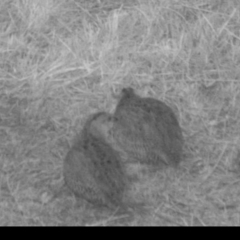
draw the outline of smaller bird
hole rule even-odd
[[[130,159],[134,159],[139,162],[154,165],[162,164],[163,163],[169,165],[176,165],[182,160],[183,137],[180,125],[172,109],[164,103],[158,100],[151,98],[144,98],[135,94],[133,88],[124,88],[122,91],[122,96],[116,107],[114,115],[113,133],[113,137],[118,145],[127,153]]]
[[[84,126],[80,136],[68,153],[65,159],[63,169],[66,185],[78,196],[96,205],[104,205],[110,207],[123,206],[123,197],[126,186],[126,178],[123,166],[118,152],[115,150],[106,142],[104,137],[97,127],[99,119],[104,113],[97,113],[89,118]]]

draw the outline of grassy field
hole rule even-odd
[[[1,0],[0,5],[0,194],[0,225],[49,226],[75,225],[94,226],[124,225],[131,226],[151,225],[164,226],[201,226],[240,225],[240,0],[61,0]],[[142,214],[134,210],[129,214],[119,214],[115,212],[99,210],[68,193],[58,194],[63,185],[62,167],[64,158],[74,137],[89,114],[99,111],[113,111],[117,100],[115,96],[125,86],[132,86],[139,95],[157,98],[172,106],[178,115],[184,133],[185,143],[185,158],[177,170],[165,169],[146,182],[146,189],[139,194],[146,200],[146,211]]]

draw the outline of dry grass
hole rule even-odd
[[[205,0],[199,1],[153,0],[1,0],[0,8],[0,146],[0,225],[104,225],[182,225],[186,226],[231,225],[240,225],[240,65],[240,4],[238,0]],[[178,111],[186,142],[186,157],[178,170],[168,169],[146,182],[146,189],[144,193],[150,204],[144,214],[133,211],[131,215],[118,215],[114,212],[100,211],[82,201],[77,203],[74,196],[66,194],[56,197],[55,190],[62,185],[62,164],[70,143],[86,118],[91,113],[102,110],[113,111],[116,101],[112,93],[117,93],[122,87],[132,85],[142,96],[151,96],[166,101]]]

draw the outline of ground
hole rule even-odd
[[[136,226],[148,225],[167,226],[218,226],[225,225],[240,226],[240,72],[240,2],[236,0],[202,0],[198,1],[156,0],[2,0],[0,10],[0,49],[0,221],[0,225],[49,226],[107,226],[111,225]],[[126,214],[97,209],[64,190],[62,171],[63,161],[73,141],[89,114],[99,111],[112,112],[115,108],[119,91],[128,86],[133,87],[139,95],[153,97],[163,101],[173,108],[178,116],[185,140],[184,159],[177,169],[168,168],[158,172],[153,178],[146,180],[146,189],[141,193],[147,200],[144,213],[134,210]]]

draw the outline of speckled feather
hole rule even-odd
[[[132,88],[126,88],[122,90],[122,96],[116,108],[114,115],[115,119],[114,130],[113,129],[114,137],[120,146],[131,156],[139,161],[151,164],[156,164],[163,161],[165,164],[176,165],[181,161],[182,155],[183,138],[181,129],[179,124],[177,118],[171,108],[161,101],[151,98],[143,98],[135,94]]]
[[[91,116],[85,125],[79,138],[75,143],[67,155],[64,162],[64,175],[66,184],[76,195],[85,199],[90,202],[97,204],[101,204],[111,206],[117,206],[122,204],[122,197],[126,185],[126,181],[124,173],[124,169],[118,152],[111,147],[105,140],[97,129],[93,127],[101,114],[98,114]]]

